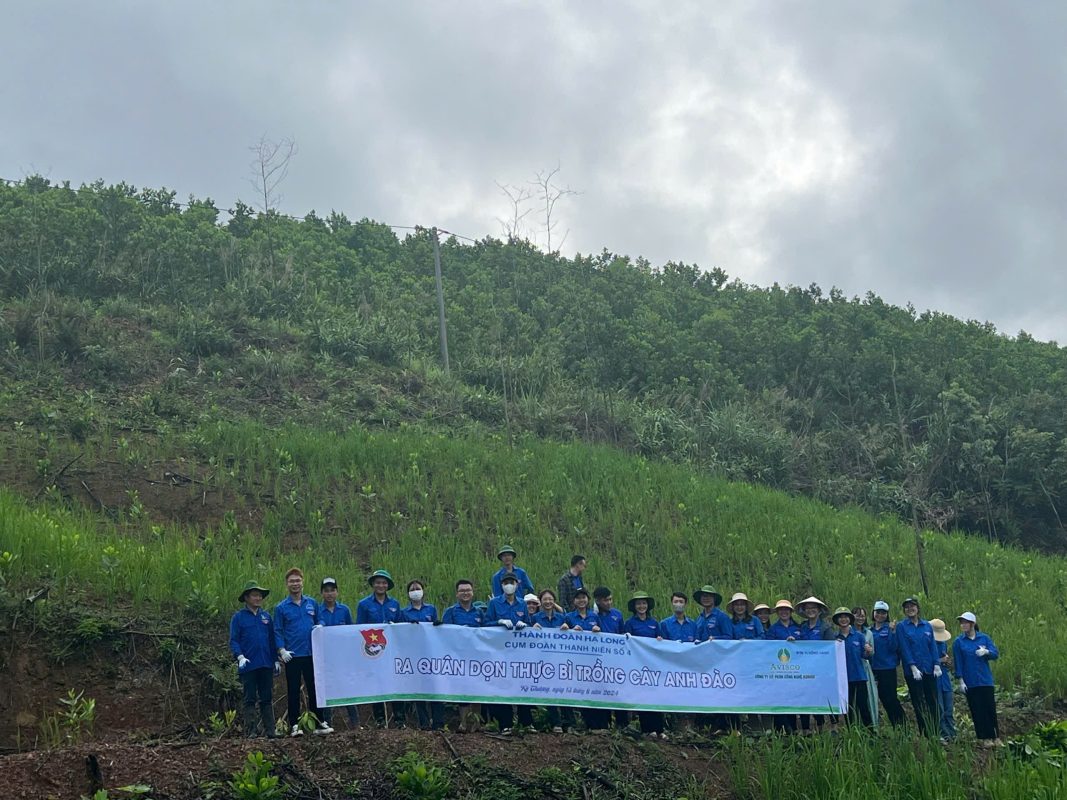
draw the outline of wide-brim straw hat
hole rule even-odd
[[[247,595],[250,591],[256,590],[260,591],[263,598],[265,598],[269,595],[270,590],[263,587],[254,581],[247,582],[239,597],[239,602],[245,603]]]
[[[938,618],[934,618],[929,621],[932,628],[935,641],[942,642],[946,642],[951,639],[951,635],[944,621]]]
[[[648,603],[647,610],[649,613],[655,608],[655,599],[644,592],[635,592],[627,602],[627,607],[631,614],[636,614],[635,606],[637,601],[644,600]]]
[[[793,606],[788,600],[782,599],[776,602],[774,609],[776,612],[781,609],[786,608],[791,612],[795,611]]]
[[[762,610],[771,611],[771,608],[767,604],[761,603],[754,606],[752,610],[754,614]]]
[[[810,596],[797,603],[796,607],[798,610],[808,604],[814,604],[820,607],[824,613],[830,610],[829,608],[825,603],[815,596]]]
[[[741,601],[745,602],[747,611],[751,612],[752,608],[752,603],[749,599],[746,594],[739,592],[733,595],[727,605],[732,609],[735,602]]]
[[[392,590],[394,588],[395,584],[389,572],[385,570],[375,570],[368,578],[368,584],[372,586],[375,579],[378,578],[386,578],[388,585],[388,590]]]
[[[855,624],[855,616],[848,607],[839,607],[834,612],[832,616],[832,620],[835,624],[839,624],[837,619],[841,616],[847,616],[849,619],[849,624],[851,625]]]
[[[711,585],[705,585],[694,591],[692,596],[694,601],[699,605],[702,594],[708,594],[714,598],[716,608],[722,604],[722,595],[716,591],[714,589]]]

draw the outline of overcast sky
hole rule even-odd
[[[992,322],[1002,331],[1067,342],[1067,268],[1067,2],[946,2],[882,3],[560,2],[160,3],[0,1],[4,32],[0,55],[0,178],[38,173],[77,184],[100,178],[212,197],[222,208],[254,197],[248,183],[249,146],[264,135],[298,141],[280,207],[291,214],[334,209],[394,224],[433,224],[470,236],[498,235],[511,206],[495,184],[521,185],[559,164],[558,185],[582,192],[559,200],[555,214],[566,252],[614,252],[721,268],[749,283],[837,286],[850,295],[872,290],[889,301]],[[529,234],[544,243],[534,211]]]

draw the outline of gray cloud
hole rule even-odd
[[[1058,308],[1067,280],[1058,265],[1066,234],[1067,58],[1061,45],[1067,10],[1062,4],[898,4],[876,7],[839,3],[761,5],[639,2],[389,3],[310,7],[276,3],[153,5],[2,2],[7,31],[0,67],[10,77],[0,88],[6,123],[0,127],[0,173],[9,178],[39,170],[56,179],[119,181],[173,188],[226,203],[249,197],[247,147],[262,135],[295,137],[301,146],[284,189],[287,212],[340,210],[397,224],[435,224],[473,236],[498,235],[507,204],[494,182],[518,183],[559,162],[561,182],[583,191],[559,204],[567,251],[612,251],[718,266],[750,282],[837,285],[850,295],[872,290],[889,300],[994,322],[1002,330],[1065,340],[1067,323]]]

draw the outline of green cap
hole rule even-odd
[[[710,594],[714,599],[716,607],[721,606],[722,602],[722,595],[716,591],[714,589],[711,585],[704,585],[693,593],[693,600],[699,604],[703,594]]]
[[[633,594],[627,603],[628,610],[632,613],[636,613],[635,609],[635,605],[638,600],[646,600],[648,604],[648,611],[651,612],[655,606],[655,599],[643,592],[638,591],[633,593]]]
[[[261,592],[262,595],[265,599],[269,594],[269,589],[264,588],[254,581],[249,581],[245,586],[239,597],[239,602],[245,603],[248,592],[253,590],[257,590]]]
[[[509,545],[503,545],[498,552],[497,556],[499,560],[504,554],[510,554],[517,557],[517,553],[513,547]]]
[[[372,585],[376,578],[385,578],[388,583],[388,590],[392,590],[395,584],[389,572],[385,570],[376,570],[368,577],[368,583]]]
[[[844,615],[848,616],[850,625],[855,623],[855,618],[851,611],[848,607],[839,607],[833,612],[832,619],[836,625],[837,623],[838,617]]]

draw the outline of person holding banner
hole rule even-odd
[[[782,599],[776,602],[774,611],[778,619],[767,630],[765,638],[780,641],[795,641],[801,638],[802,634],[799,624],[793,618],[793,606],[788,600]],[[796,719],[795,715],[778,714],[774,716],[774,728],[780,732],[789,733],[796,733]]]
[[[319,605],[319,619],[321,624],[326,627],[342,625],[350,625],[354,623],[352,614],[348,606],[338,601],[338,589],[336,579],[331,577],[326,577],[321,581],[320,590],[322,601]],[[358,707],[349,704],[346,709],[350,729],[354,730],[359,728],[359,720]],[[332,709],[324,707],[321,711],[323,721],[328,725],[332,725]]]
[[[770,624],[771,609],[767,604],[761,603],[755,606],[752,611],[753,615],[759,620],[763,627],[764,633],[764,638],[766,638],[766,634]]]
[[[810,596],[797,604],[797,609],[802,618],[799,640],[804,641],[831,640],[836,636],[832,626],[822,618],[829,610],[828,606],[815,596]],[[812,722],[820,730],[824,722],[824,715],[802,715],[800,718],[802,731],[807,734],[812,732]]]
[[[613,597],[610,589],[600,585],[593,592],[597,622],[600,632],[619,635],[623,633],[624,619],[621,612],[613,606]],[[624,709],[587,709],[582,712],[589,730],[608,729],[613,718],[615,726],[621,730],[629,724],[629,715]]]
[[[874,651],[871,664],[879,699],[890,723],[895,727],[905,723],[905,715],[897,694],[898,678],[897,668],[900,662],[899,645],[894,625],[888,620],[889,606],[884,600],[877,600],[873,607],[874,623],[870,630],[873,639]]]
[[[968,611],[957,617],[962,632],[953,642],[954,671],[959,683],[960,689],[965,695],[977,738],[982,747],[992,747],[1000,745],[998,720],[996,711],[993,679],[989,662],[999,657],[999,650],[987,634],[980,632],[975,615]]]
[[[509,545],[505,545],[498,552],[497,556],[503,566],[492,576],[491,583],[492,594],[495,598],[503,593],[502,586],[502,577],[510,572],[515,575],[519,582],[518,593],[522,595],[534,592],[534,585],[524,570],[514,564],[517,554],[514,548]]]
[[[929,622],[921,618],[918,598],[910,597],[903,600],[902,607],[905,615],[904,619],[898,622],[896,628],[906,682],[920,733],[932,736],[939,734],[940,726],[937,696],[937,681],[942,672],[932,627]]]
[[[557,598],[554,591],[550,589],[543,589],[539,597],[540,610],[531,618],[531,622],[535,627],[543,629],[553,629],[560,628],[564,623],[564,615],[557,612],[556,607]]]
[[[436,607],[423,601],[425,592],[423,583],[417,579],[409,581],[407,588],[409,605],[400,610],[398,622],[416,623],[424,623],[434,625],[438,624],[438,617]],[[413,701],[419,726],[423,729],[439,730],[444,727],[444,704],[439,702],[419,701]]]
[[[558,582],[558,600],[563,611],[568,612],[574,609],[573,602],[577,590],[584,588],[582,576],[587,564],[586,558],[579,553],[572,556],[570,569],[562,575]]]
[[[474,588],[472,582],[467,579],[459,579],[455,585],[457,602],[446,609],[442,617],[442,624],[447,625],[455,625],[474,628],[483,627],[485,623],[485,611],[474,603]],[[480,723],[480,715],[474,708],[474,704],[460,704],[457,709],[460,721],[458,731],[464,733]]]
[[[394,587],[394,582],[388,571],[379,569],[372,573],[368,578],[372,593],[359,601],[357,605],[356,624],[391,624],[400,620],[400,606],[397,600],[391,598],[388,594]],[[386,703],[376,703],[372,705],[373,716],[378,727],[387,727]],[[405,716],[402,705],[393,705],[394,717],[399,727],[404,725]]]
[[[519,584],[517,576],[510,572],[503,575],[501,579],[502,594],[492,598],[489,602],[486,617],[486,625],[498,625],[509,630],[523,630],[529,625],[529,617],[526,604],[518,599],[517,592]],[[487,709],[490,720],[495,720],[501,733],[506,735],[511,732],[513,720],[513,710],[511,705],[493,704]]]
[[[633,594],[628,602],[627,607],[631,614],[624,624],[624,633],[628,636],[659,639],[659,624],[649,613],[655,608],[655,599],[645,593],[638,591]],[[645,711],[638,711],[637,715],[641,731],[652,738],[660,737],[666,738],[664,731],[664,716],[663,712]]]
[[[307,694],[307,710],[317,719],[312,733],[319,734],[333,733],[333,729],[321,718],[316,702],[311,640],[311,631],[319,625],[318,606],[316,600],[302,595],[303,575],[302,570],[294,567],[287,572],[285,578],[289,595],[275,607],[274,616],[279,660],[284,664],[287,690],[287,711],[291,737],[302,736],[304,732],[299,723],[301,681]]]
[[[572,629],[590,632],[600,632],[598,615],[590,612],[588,608],[590,596],[586,588],[580,588],[574,593],[573,602],[575,609],[566,615],[561,630],[568,630]]]
[[[848,607],[839,607],[833,614],[832,621],[839,628],[835,638],[844,643],[846,668],[848,684],[848,695],[849,721],[854,724],[859,720],[868,728],[873,727],[873,722],[868,693],[868,678],[865,663],[873,654],[873,646],[867,643],[863,634],[853,628],[855,617]]]
[[[700,642],[718,639],[734,639],[733,627],[729,617],[720,607],[723,597],[709,585],[704,585],[693,593],[693,599],[702,608],[696,619],[697,635],[696,640]]]
[[[733,638],[737,640],[764,639],[764,627],[759,619],[752,614],[753,604],[744,593],[739,592],[734,594],[728,606],[732,615],[731,620],[733,631]]]
[[[697,631],[696,623],[685,614],[688,597],[684,592],[674,592],[671,597],[673,615],[662,620],[659,626],[659,638],[667,640],[693,643],[697,641],[696,635]]]
[[[231,618],[229,647],[237,663],[238,674],[243,690],[243,729],[245,738],[255,738],[257,734],[257,722],[261,725],[265,736],[269,738],[276,738],[273,704],[273,678],[279,671],[279,665],[274,656],[277,646],[275,628],[270,614],[262,608],[263,602],[270,592],[255,582],[248,582],[239,597],[239,601],[245,605]],[[258,697],[259,721],[254,715]]]

